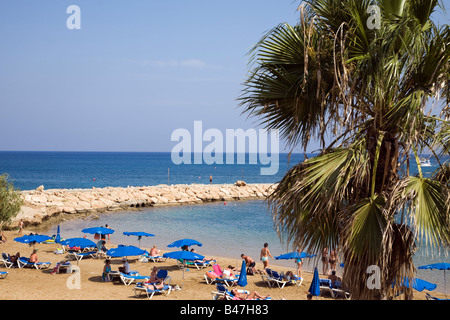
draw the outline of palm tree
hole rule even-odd
[[[321,144],[320,154],[294,166],[283,178],[268,199],[269,208],[281,239],[294,247],[306,248],[317,254],[325,247],[339,251],[345,263],[343,281],[355,299],[392,298],[400,289],[398,279],[415,277],[415,267],[412,259],[418,241],[425,241],[427,245],[448,247],[450,243],[449,203],[448,164],[439,163],[440,171],[432,177],[424,177],[418,155],[429,150],[439,159],[449,155],[450,47],[450,30],[448,24],[440,28],[431,18],[432,13],[440,8],[438,0],[309,0],[299,6],[300,20],[296,25],[280,24],[268,32],[250,51],[251,69],[239,99],[244,113],[259,119],[259,124],[269,129],[277,129],[291,149],[303,145],[304,151],[313,140]],[[381,287],[375,290],[367,286],[367,268],[372,265],[379,266]],[[410,175],[410,168],[417,165],[418,175]],[[380,24],[367,23],[380,18]]]

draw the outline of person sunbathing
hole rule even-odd
[[[152,270],[148,283],[153,283],[157,281],[158,280],[157,276],[158,270],[158,268],[154,266],[152,269]]]
[[[13,265],[17,266],[17,261],[18,261],[20,257],[20,253],[18,252],[14,255],[9,255],[9,257],[10,261],[14,264]]]
[[[164,261],[163,260],[160,256],[160,250],[157,249],[156,245],[153,245],[153,246],[150,251],[149,256],[150,257],[155,259],[156,257],[158,262]]]
[[[37,249],[34,249],[31,255],[30,254],[29,262],[32,263],[37,263],[38,261],[37,253]]]
[[[245,300],[262,299],[266,299],[270,297],[270,295],[264,296],[260,294],[256,291],[252,291],[251,293],[240,293],[238,289],[234,288],[236,289],[231,290],[231,292],[233,295],[235,297],[241,300]]]
[[[143,283],[144,287],[145,287],[151,290],[160,290],[164,288],[164,283],[163,279],[160,279],[155,282],[145,282]]]

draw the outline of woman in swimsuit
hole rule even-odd
[[[273,260],[274,259],[270,252],[270,251],[268,248],[268,243],[265,243],[263,249],[261,250],[260,259],[263,263],[264,270],[268,267],[269,263],[268,259],[270,256]]]
[[[247,294],[248,293],[240,293],[236,288],[230,291],[232,292],[233,296],[241,300],[263,299],[266,299],[271,296],[270,295],[266,296],[264,296],[255,291],[252,292]]]
[[[328,260],[327,255],[328,257],[328,251],[327,247],[325,247],[322,252],[322,267],[323,275],[326,275],[328,270]]]
[[[336,259],[336,255],[334,250],[333,249],[330,253],[329,264],[330,262],[330,272],[335,271],[336,271],[336,264],[337,260]]]
[[[295,258],[295,261],[297,265],[297,276],[301,278],[302,278],[302,260],[301,258],[297,258],[296,260]],[[301,249],[299,249],[296,251],[300,254],[301,253]]]

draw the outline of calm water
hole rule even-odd
[[[273,176],[260,176],[260,165],[173,165],[170,158],[170,153],[106,153],[84,152],[0,152],[0,173],[8,172],[16,186],[23,190],[33,189],[42,184],[47,188],[84,188],[114,186],[135,186],[165,184],[169,181],[170,184],[209,183],[209,175],[213,175],[213,183],[232,183],[242,179],[248,183],[276,182],[280,180],[289,166],[286,155],[280,155],[278,174]],[[155,244],[161,249],[166,250],[169,243],[182,238],[192,238],[204,243],[197,251],[207,257],[224,256],[236,259],[236,265],[240,260],[240,254],[244,253],[259,261],[259,253],[264,243],[268,242],[272,255],[276,256],[292,250],[281,244],[264,201],[233,201],[226,204],[221,203],[168,207],[154,207],[143,210],[101,214],[99,220],[72,220],[61,223],[62,236],[66,238],[80,236],[83,228],[108,224],[116,231],[112,236],[112,242],[138,245],[137,238],[124,236],[123,231],[146,231],[156,236],[141,239],[141,246],[149,247]],[[416,266],[437,262],[449,261],[444,252],[439,254],[425,251],[422,246],[415,256]],[[423,279],[438,284],[438,291],[444,292],[444,282],[443,271],[419,270],[418,276]],[[270,261],[271,265],[295,266],[293,261]],[[292,165],[304,159],[302,154],[292,155],[291,161]],[[317,260],[312,260],[304,265],[304,269],[312,271]],[[427,175],[434,171],[434,167],[427,167],[422,169]],[[56,234],[56,225],[47,230],[47,234]],[[447,285],[450,292],[450,282]],[[262,267],[260,261],[257,266]]]
[[[209,176],[213,175],[213,183],[233,183],[240,179],[250,183],[270,183],[280,181],[289,166],[287,154],[280,154],[277,164],[279,169],[276,175],[260,175],[260,169],[270,165],[249,164],[248,155],[244,164],[232,164],[216,164],[212,165],[202,164],[186,164],[176,165],[172,163],[170,153],[162,153],[144,152],[140,153],[124,152],[0,152],[0,173],[8,173],[14,181],[15,186],[23,190],[32,190],[43,184],[46,189],[59,188],[75,188],[145,186],[163,184],[176,184],[209,183]],[[302,154],[294,154],[291,158],[291,165],[302,161],[304,157]]]

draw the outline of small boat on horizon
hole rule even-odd
[[[426,158],[419,158],[420,164],[421,166],[425,167],[432,166],[429,157],[428,159]]]

